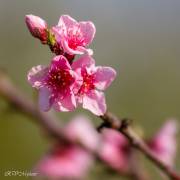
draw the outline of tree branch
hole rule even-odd
[[[161,161],[149,148],[144,141],[144,140],[139,137],[133,130],[130,126],[129,123],[130,125],[131,120],[127,119],[120,119],[113,114],[109,112],[108,112],[104,114],[106,115],[100,116],[100,117],[106,125],[106,127],[108,123],[109,128],[111,128],[115,129],[119,131],[128,139],[132,146],[139,150],[141,152],[150,160],[160,169],[161,169],[163,173],[167,175],[170,179],[175,180],[180,180],[180,175],[179,175],[170,167]]]

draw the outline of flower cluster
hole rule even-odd
[[[116,76],[116,72],[112,67],[95,66],[95,61],[92,57],[93,51],[87,48],[93,39],[96,31],[93,23],[89,21],[78,22],[69,16],[67,15],[62,15],[57,25],[48,29],[47,24],[44,20],[39,17],[32,15],[27,15],[25,20],[28,28],[32,35],[40,40],[44,44],[48,44],[52,52],[57,56],[53,57],[49,66],[38,65],[30,70],[28,74],[28,81],[33,87],[39,90],[39,102],[40,108],[44,111],[48,111],[52,107],[58,111],[73,111],[78,105],[82,105],[82,107],[91,111],[96,115],[103,115],[106,111],[106,106],[105,97],[103,92],[112,82]],[[74,59],[77,54],[81,55],[79,59]]]
[[[116,76],[116,72],[112,67],[95,66],[95,60],[92,58],[93,50],[88,48],[94,37],[96,30],[94,24],[89,21],[84,21],[78,22],[66,14],[61,16],[57,25],[49,28],[46,22],[39,17],[32,15],[27,15],[25,19],[28,28],[32,36],[39,39],[42,44],[48,45],[50,49],[55,55],[47,66],[43,65],[39,65],[32,68],[29,72],[27,77],[30,84],[39,91],[39,106],[43,111],[47,111],[53,108],[57,111],[73,111],[80,105],[85,109],[89,110],[93,113],[98,116],[104,115],[107,110],[104,92],[110,85]],[[134,153],[132,147],[126,138],[116,130],[104,127],[99,135],[91,122],[86,117],[80,116],[75,118],[62,129],[64,134],[70,141],[66,142],[60,141],[56,142],[52,149],[38,162],[33,171],[43,176],[61,179],[82,179],[90,168],[96,157],[107,164],[110,168],[115,170],[120,173],[127,175],[131,175]],[[148,145],[149,149],[158,159],[171,168],[173,166],[177,149],[175,136],[177,132],[177,125],[175,120],[168,120],[155,136],[144,141]],[[75,55],[79,55],[77,59]]]

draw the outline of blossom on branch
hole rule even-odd
[[[69,16],[67,15],[61,15],[58,25],[48,30],[45,21],[40,18],[36,16],[30,15],[26,15],[26,21],[28,26],[32,34],[36,37],[40,38],[36,32],[36,27],[41,27],[48,33],[48,43],[53,52],[57,54],[63,54],[58,56],[54,57],[50,66],[51,67],[37,66],[32,68],[28,75],[28,80],[32,86],[39,90],[39,103],[42,110],[47,111],[52,107],[58,111],[70,111],[74,110],[77,104],[82,104],[83,108],[90,110],[94,114],[99,116],[104,114],[107,108],[103,91],[109,86],[116,76],[116,72],[113,68],[101,66],[95,66],[95,60],[89,55],[92,55],[92,51],[86,48],[92,41],[94,37],[96,29],[93,23],[89,21],[84,21],[78,22]],[[84,54],[86,51],[86,54],[81,57],[77,61],[71,62],[76,54]],[[42,30],[39,28],[39,33]],[[40,25],[43,24],[44,26]]]
[[[67,15],[62,15],[59,20],[58,25],[52,28],[52,32],[54,32],[56,39],[60,46],[61,48],[62,46],[63,51],[70,55],[77,54],[84,54],[85,51],[91,55],[93,54],[93,51],[90,49],[86,49],[86,48],[92,41],[95,35],[96,30],[94,24],[90,21],[84,21],[78,22],[74,19],[71,17]]]
[[[51,107],[58,111],[70,111],[74,110],[76,106],[76,102],[74,94],[72,90],[73,90],[73,86],[76,79],[75,75],[68,61],[65,57],[60,55],[61,56],[58,56],[54,57],[49,67],[43,66],[41,65],[34,67],[29,71],[28,76],[28,80],[30,84],[34,87],[39,90],[39,104],[40,108],[44,111],[48,111]]]
[[[82,104],[83,108],[90,110],[94,114],[99,116],[104,114],[105,113],[107,108],[106,105],[105,96],[103,92],[102,91],[109,87],[112,82],[115,78],[116,76],[116,72],[113,68],[109,67],[99,66],[95,66],[95,62],[93,58],[92,57],[88,55],[84,55],[77,60],[72,64],[72,68],[80,78],[79,81],[82,80],[82,84],[79,90],[76,94],[77,100],[79,104]]]
[[[130,157],[131,153],[129,144],[126,138],[119,132],[115,130],[111,129],[104,128],[102,131],[102,141],[100,145],[99,151],[99,155],[101,159],[105,162],[112,168],[121,173],[128,173],[129,169],[130,169],[129,165]]]
[[[69,61],[73,60],[75,55],[78,54],[82,54],[87,53],[91,55],[94,53],[91,49],[87,49],[87,47],[92,41],[95,35],[96,29],[94,25],[91,21],[82,21],[78,22],[74,19],[68,15],[62,15],[59,20],[58,24],[48,29],[47,24],[44,20],[37,16],[33,15],[26,15],[25,20],[26,23],[29,30],[33,36],[39,39],[40,39],[43,44],[48,44],[52,52],[56,54],[57,55],[64,55]]]

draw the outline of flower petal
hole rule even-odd
[[[67,59],[65,59],[67,58],[61,55],[57,55],[59,56],[55,56],[52,61],[52,66],[51,64],[52,68],[56,68],[57,67],[61,69],[71,69],[71,67]]]
[[[86,44],[84,44],[84,46],[89,45],[92,41],[95,35],[96,29],[94,24],[90,21],[81,21],[83,22],[79,22],[79,25],[81,33],[83,34],[84,40]]]
[[[33,172],[38,173],[38,175],[47,177],[67,179],[83,179],[93,162],[93,158],[88,152],[77,146],[72,145],[66,146],[60,145],[56,147],[55,146],[53,150],[40,160],[34,169]]]
[[[69,90],[67,89],[65,94],[63,94],[59,95],[59,96],[55,101],[53,105],[54,109],[58,111],[65,111],[63,112],[69,111],[73,111],[76,107],[76,101],[75,97],[73,93],[69,88]]]
[[[77,21],[68,15],[62,15],[59,20],[58,25],[58,26],[65,27],[68,29],[68,28],[72,28],[77,25]]]
[[[55,40],[57,41],[61,48],[62,46],[61,42],[62,38],[62,28],[61,28],[58,26],[53,26],[52,28],[51,26],[50,33],[55,36]]]
[[[78,49],[75,50],[69,47],[68,42],[69,41],[65,40],[65,37],[61,37],[61,43],[64,51],[69,54],[73,55],[74,54],[83,54],[85,50],[84,49],[82,50],[83,49],[78,50]]]
[[[29,71],[27,76],[28,80],[28,81],[33,87],[38,88],[42,87],[43,85],[43,81],[46,76],[48,72],[48,67],[41,65],[37,65],[39,66],[34,67]]]
[[[151,138],[149,145],[152,151],[165,163],[170,166],[173,166],[177,149],[176,137],[177,131],[177,124],[175,120],[170,120],[168,121],[167,121],[155,136],[152,140]]]
[[[113,68],[109,67],[103,67],[99,66],[99,68],[98,66],[95,74],[95,85],[97,89],[101,90],[105,90],[112,82],[115,78],[116,76],[116,72]]]
[[[110,166],[114,169],[119,170],[117,171],[127,173],[130,167],[129,164],[130,152],[132,151],[128,151],[129,144],[128,143],[128,142],[122,134],[117,131],[107,128],[109,129],[105,128],[102,131],[102,143],[99,147],[99,155],[103,161],[104,161]]]
[[[103,115],[106,111],[107,107],[106,106],[105,97],[103,92],[100,92],[95,90],[91,90],[91,91],[83,96],[83,108],[90,110],[91,112],[98,116]]]
[[[48,111],[50,109],[51,105],[52,105],[50,101],[51,97],[51,93],[49,89],[46,87],[42,87],[44,88],[40,88],[39,93],[39,106],[42,111]]]
[[[65,129],[65,133],[66,132],[68,137],[75,141],[78,141],[85,145],[88,149],[95,150],[96,150],[97,147],[99,142],[99,135],[93,125],[91,121],[85,116],[78,116],[72,119]]]
[[[86,49],[86,48],[82,46],[78,46],[76,49],[76,51],[83,52],[80,54],[84,53],[89,55],[90,56],[94,55],[93,54],[93,50],[91,49]]]
[[[81,68],[95,66],[95,61],[91,56],[87,55],[82,55],[84,56],[81,56],[78,60],[74,61],[72,65],[72,69],[75,70]]]

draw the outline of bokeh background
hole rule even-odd
[[[130,117],[134,119],[134,123],[142,127],[146,136],[150,136],[157,131],[160,126],[167,118],[174,117],[180,120],[180,0],[174,0],[98,0],[53,0],[49,1],[41,0],[0,0],[0,67],[6,70],[16,84],[31,97],[35,97],[33,91],[26,80],[27,71],[33,66],[39,64],[48,64],[52,55],[48,47],[41,45],[39,41],[33,38],[28,31],[24,22],[24,16],[27,14],[34,14],[43,18],[48,22],[49,26],[56,24],[61,14],[68,14],[78,20],[90,20],[95,23],[97,30],[96,36],[91,46],[94,50],[94,54],[97,64],[112,66],[117,70],[118,76],[114,83],[108,90],[106,94],[109,109],[121,117]],[[18,177],[4,177],[4,172],[8,170],[30,170],[47,149],[49,145],[48,140],[44,138],[39,128],[31,122],[29,118],[19,113],[0,98],[0,179],[25,179]],[[88,178],[91,180],[98,180],[102,178],[105,180],[113,179],[112,180],[120,179],[117,175],[107,170],[99,163],[92,170]],[[90,116],[89,112],[80,109],[73,113],[58,113],[59,117],[67,122],[73,115],[80,111]],[[161,179],[153,165],[145,160],[145,163],[155,180]],[[176,166],[180,171],[180,153],[178,152],[176,160]],[[100,122],[97,118],[93,120],[96,125]],[[180,145],[180,135],[177,140]]]

